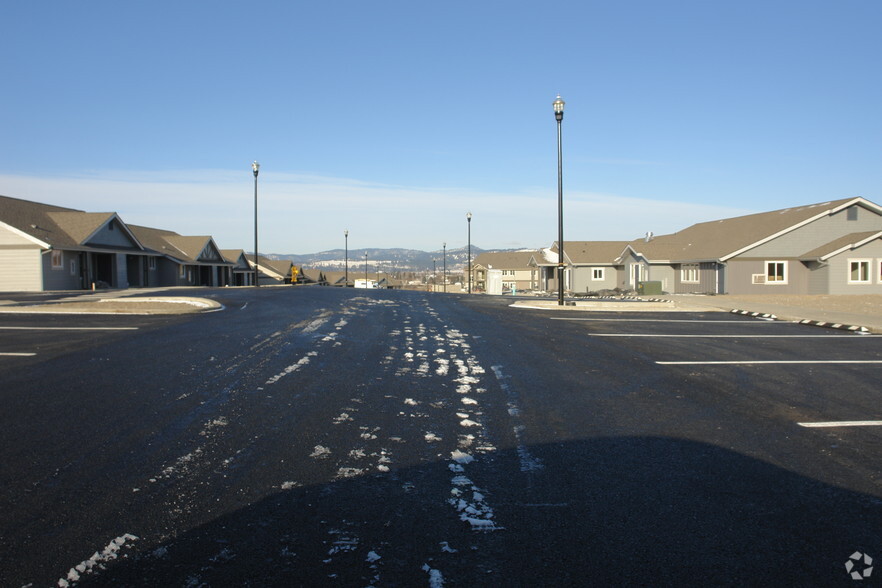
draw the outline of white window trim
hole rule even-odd
[[[52,250],[51,255],[51,267],[55,270],[59,270],[64,268],[63,261],[63,252],[60,250]]]
[[[787,285],[789,282],[789,263],[785,260],[769,260],[764,262],[764,272],[766,277],[765,284],[768,285]],[[769,280],[769,264],[782,264],[783,270],[783,280]]]
[[[591,279],[593,281],[605,281],[605,268],[601,267],[594,267],[590,269],[592,270]],[[599,277],[595,274],[599,271]]]
[[[700,283],[700,264],[681,264],[680,268],[680,272],[681,283],[688,284],[695,284]],[[690,274],[694,273],[694,279],[690,279]]]
[[[872,270],[873,260],[869,258],[851,258],[847,260],[847,284],[864,285],[872,283]],[[867,280],[852,280],[852,263],[867,263]]]

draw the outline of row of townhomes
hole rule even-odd
[[[94,213],[0,196],[0,291],[36,291],[139,287],[252,285],[254,277],[254,257],[245,255],[244,250],[220,250],[211,236],[183,236],[171,231],[127,224],[115,213]],[[290,279],[290,269],[276,268],[274,262],[261,257],[257,266],[260,283],[280,283]]]
[[[696,224],[672,234],[655,236],[650,233],[643,238],[631,241],[564,241],[565,290],[575,295],[614,290],[622,291],[717,294],[852,294],[882,293],[882,207],[864,198],[857,197]],[[473,280],[479,291],[498,292],[500,279],[502,291],[557,291],[558,243],[554,242],[550,247],[538,251],[485,253],[478,256],[473,265]]]

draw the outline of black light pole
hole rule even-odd
[[[472,281],[471,258],[471,252],[470,229],[470,225],[472,217],[472,213],[468,212],[466,216],[467,220],[468,228],[468,293],[471,294],[472,292]]]
[[[447,290],[447,281],[446,258],[446,241],[443,245],[443,290],[446,294]]]
[[[258,254],[258,218],[257,195],[257,181],[260,164],[255,160],[252,165],[254,180],[254,254],[255,258],[254,277],[254,286],[259,288],[258,271],[258,263],[259,259]]]
[[[348,237],[349,231],[345,229],[344,233],[345,241],[345,269],[344,288],[348,286]]]
[[[562,165],[562,152],[561,129],[565,102],[561,98],[559,94],[553,104],[553,108],[557,125],[558,172],[558,243],[559,249],[558,272],[558,284],[559,288],[558,301],[558,305],[564,305],[564,277],[565,273],[564,254],[563,219]]]

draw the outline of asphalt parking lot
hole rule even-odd
[[[882,554],[882,468],[874,458],[882,448],[882,413],[875,399],[882,362],[882,337],[717,312],[595,312],[510,308],[506,299],[406,292],[361,292],[316,288],[213,291],[223,311],[182,315],[0,315],[0,353],[1,397],[5,410],[0,417],[0,507],[0,584],[17,585],[88,581],[89,585],[172,584],[370,584],[579,585],[587,578],[600,583],[693,584],[697,575],[715,584],[833,584],[852,581],[843,566],[853,553]]]

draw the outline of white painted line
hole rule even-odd
[[[138,330],[138,327],[40,327],[18,326],[0,326],[0,330],[28,330],[51,331],[55,330],[60,331],[117,331]]]
[[[637,334],[615,333],[589,333],[589,336],[596,337],[633,337],[656,338],[832,338],[837,338],[845,340],[856,340],[852,337],[844,337],[840,335],[831,334],[809,335],[769,335],[731,334]]]
[[[740,361],[656,361],[655,363],[659,365],[736,365],[767,364],[771,365],[780,364],[857,364],[882,364],[882,360],[773,360],[769,361],[761,360],[744,360]]]
[[[882,426],[882,421],[832,421],[830,422],[802,422],[796,423],[800,426],[810,428],[848,427],[863,426]]]
[[[26,353],[4,352],[0,352],[0,356],[27,357],[34,356],[37,354],[35,353]]]
[[[768,323],[746,320],[698,320],[666,319],[626,319],[608,318],[604,319],[598,318],[578,318],[556,317],[549,317],[550,320],[573,321],[621,322],[639,322],[682,323],[705,323],[755,325],[765,325]],[[781,324],[787,324],[782,321]]]

